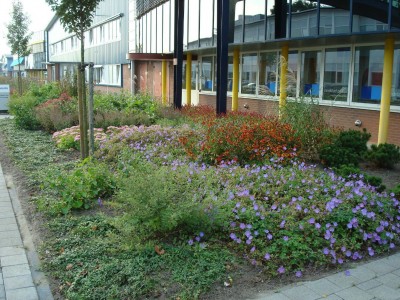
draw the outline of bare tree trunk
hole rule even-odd
[[[18,74],[17,78],[18,84],[18,92],[21,97],[22,94],[22,86],[21,69],[19,61],[20,59],[19,55],[17,59],[18,65]]]
[[[84,53],[84,38],[82,33],[81,46],[81,62],[78,73],[79,77],[78,78],[78,100],[79,112],[80,134],[81,158],[84,159],[88,156],[89,149],[88,144],[88,124],[86,99],[85,76]]]

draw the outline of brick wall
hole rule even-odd
[[[350,129],[361,130],[365,127],[371,135],[370,143],[377,143],[378,138],[379,122],[380,112],[377,111],[353,108],[346,108],[322,106],[325,111],[329,123],[334,126],[342,127],[345,129]],[[278,102],[274,101],[251,99],[239,98],[238,105],[239,111],[245,111],[256,112],[268,115],[276,115],[278,111]],[[400,145],[400,113],[391,112],[389,118],[389,125],[388,138],[387,142],[393,144]],[[199,104],[216,107],[216,95],[199,94]],[[227,102],[227,111],[231,110],[231,97],[228,97]],[[353,123],[357,120],[362,120],[362,126],[358,127]],[[248,109],[244,108],[245,103],[248,107]]]

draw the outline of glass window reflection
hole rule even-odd
[[[213,6],[213,0],[200,0],[200,47],[211,47],[213,44],[213,19],[212,17],[210,8],[214,7]]]
[[[351,55],[350,48],[337,48],[333,49],[327,49],[325,52],[324,75],[323,92],[322,98],[325,100],[338,101],[347,101],[348,87],[349,81],[350,61]]]
[[[191,0],[189,3],[190,7],[189,8],[189,14],[188,18],[190,21],[188,25],[188,49],[198,48],[199,34],[199,0]]]
[[[355,52],[354,65],[353,98],[353,102],[372,103],[376,104],[380,103],[382,87],[384,50],[383,46],[373,46],[369,47],[356,47]]]
[[[301,89],[300,93],[306,96],[311,97],[319,97],[320,75],[320,67],[321,51],[308,51],[301,53],[301,62],[300,85]]]
[[[258,95],[272,96],[276,95],[276,90],[278,86],[277,83],[277,77],[278,57],[276,52],[269,52],[265,53],[261,53],[260,56],[259,84]]]
[[[213,85],[213,58],[214,57],[210,56],[208,57],[204,57],[202,58],[201,69],[201,89],[204,91],[212,91]]]
[[[238,3],[237,1],[235,8],[234,37],[234,43],[243,42],[243,25],[244,5],[244,1],[239,1]]]
[[[400,105],[400,48],[398,45],[395,49],[394,54],[393,75],[392,83],[392,87],[391,104],[394,105]]]
[[[257,78],[258,66],[257,57],[258,57],[256,53],[252,54],[244,54],[242,57],[242,61],[241,84],[241,93],[244,94],[256,94]]]
[[[313,1],[306,1],[298,0],[292,2],[291,7],[291,37],[298,37],[317,36],[317,4]]]
[[[258,41],[264,40],[265,30],[265,0],[245,0],[245,32],[244,39],[245,37],[245,42]]]

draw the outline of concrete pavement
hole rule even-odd
[[[363,263],[357,263],[356,267],[313,281],[308,281],[300,282],[272,291],[266,293],[262,293],[251,299],[260,300],[342,300],[400,300],[400,252],[388,257],[375,260],[371,262]]]

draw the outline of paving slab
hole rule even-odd
[[[31,273],[30,268],[28,264],[22,264],[20,265],[10,266],[2,267],[3,276],[3,280],[4,279],[11,277],[14,277],[24,275],[31,275]]]
[[[387,300],[395,300],[400,299],[400,290],[398,289],[395,290],[389,287],[381,285],[381,286],[374,288],[368,291],[370,294],[378,298],[378,299]]]
[[[9,266],[25,264],[28,264],[28,262],[27,258],[25,254],[21,254],[21,255],[8,256],[0,258],[1,264],[2,267]]]
[[[377,278],[377,281],[381,282],[383,284],[387,287],[389,287],[393,289],[398,290],[399,296],[400,298],[400,277],[392,273],[388,273],[390,274],[386,274]]]
[[[33,287],[35,286],[32,279],[31,275],[23,275],[19,276],[7,278],[4,279],[4,286],[6,287],[7,291],[10,290],[24,288],[29,287]]]
[[[370,291],[366,292],[362,290],[357,287],[352,287],[345,289],[334,294],[345,300],[369,300],[374,298],[374,295],[371,294]]]
[[[0,299],[4,299],[5,297],[5,292],[4,285],[0,284]]]
[[[315,300],[321,298],[322,295],[318,294],[311,289],[304,285],[294,287],[290,289],[286,290],[282,290],[282,292],[281,293],[294,300],[299,299],[299,295],[301,295],[301,299],[304,300]]]
[[[327,279],[323,278],[315,281],[306,282],[305,285],[306,286],[314,291],[320,295],[325,297],[331,294],[333,294],[343,289],[343,288],[333,283]]]
[[[1,225],[0,228],[0,232],[7,231],[15,230],[19,230],[18,226],[15,222],[15,224],[5,225]]]
[[[4,239],[2,240],[0,240],[0,247],[17,246],[21,246],[22,244],[22,240],[20,236],[17,237]]]
[[[35,288],[33,287],[26,287],[28,288],[23,288],[19,289],[11,290],[6,291],[6,299],[9,300],[37,300],[39,299]]]
[[[367,291],[373,288],[375,288],[383,284],[379,281],[375,279],[371,279],[371,280],[364,282],[361,283],[357,285],[356,286],[361,289],[365,291]]]
[[[0,232],[0,240],[4,239],[13,238],[20,238],[20,234],[18,230],[9,230],[11,231],[6,231]]]
[[[25,250],[22,246],[4,247],[0,247],[0,257],[9,256],[17,255],[26,253],[25,252]]]
[[[377,274],[377,275],[381,275],[389,273],[395,270],[396,270],[396,266],[391,265],[390,263],[385,260],[381,260],[383,259],[375,261],[365,264],[364,267],[369,269]]]

